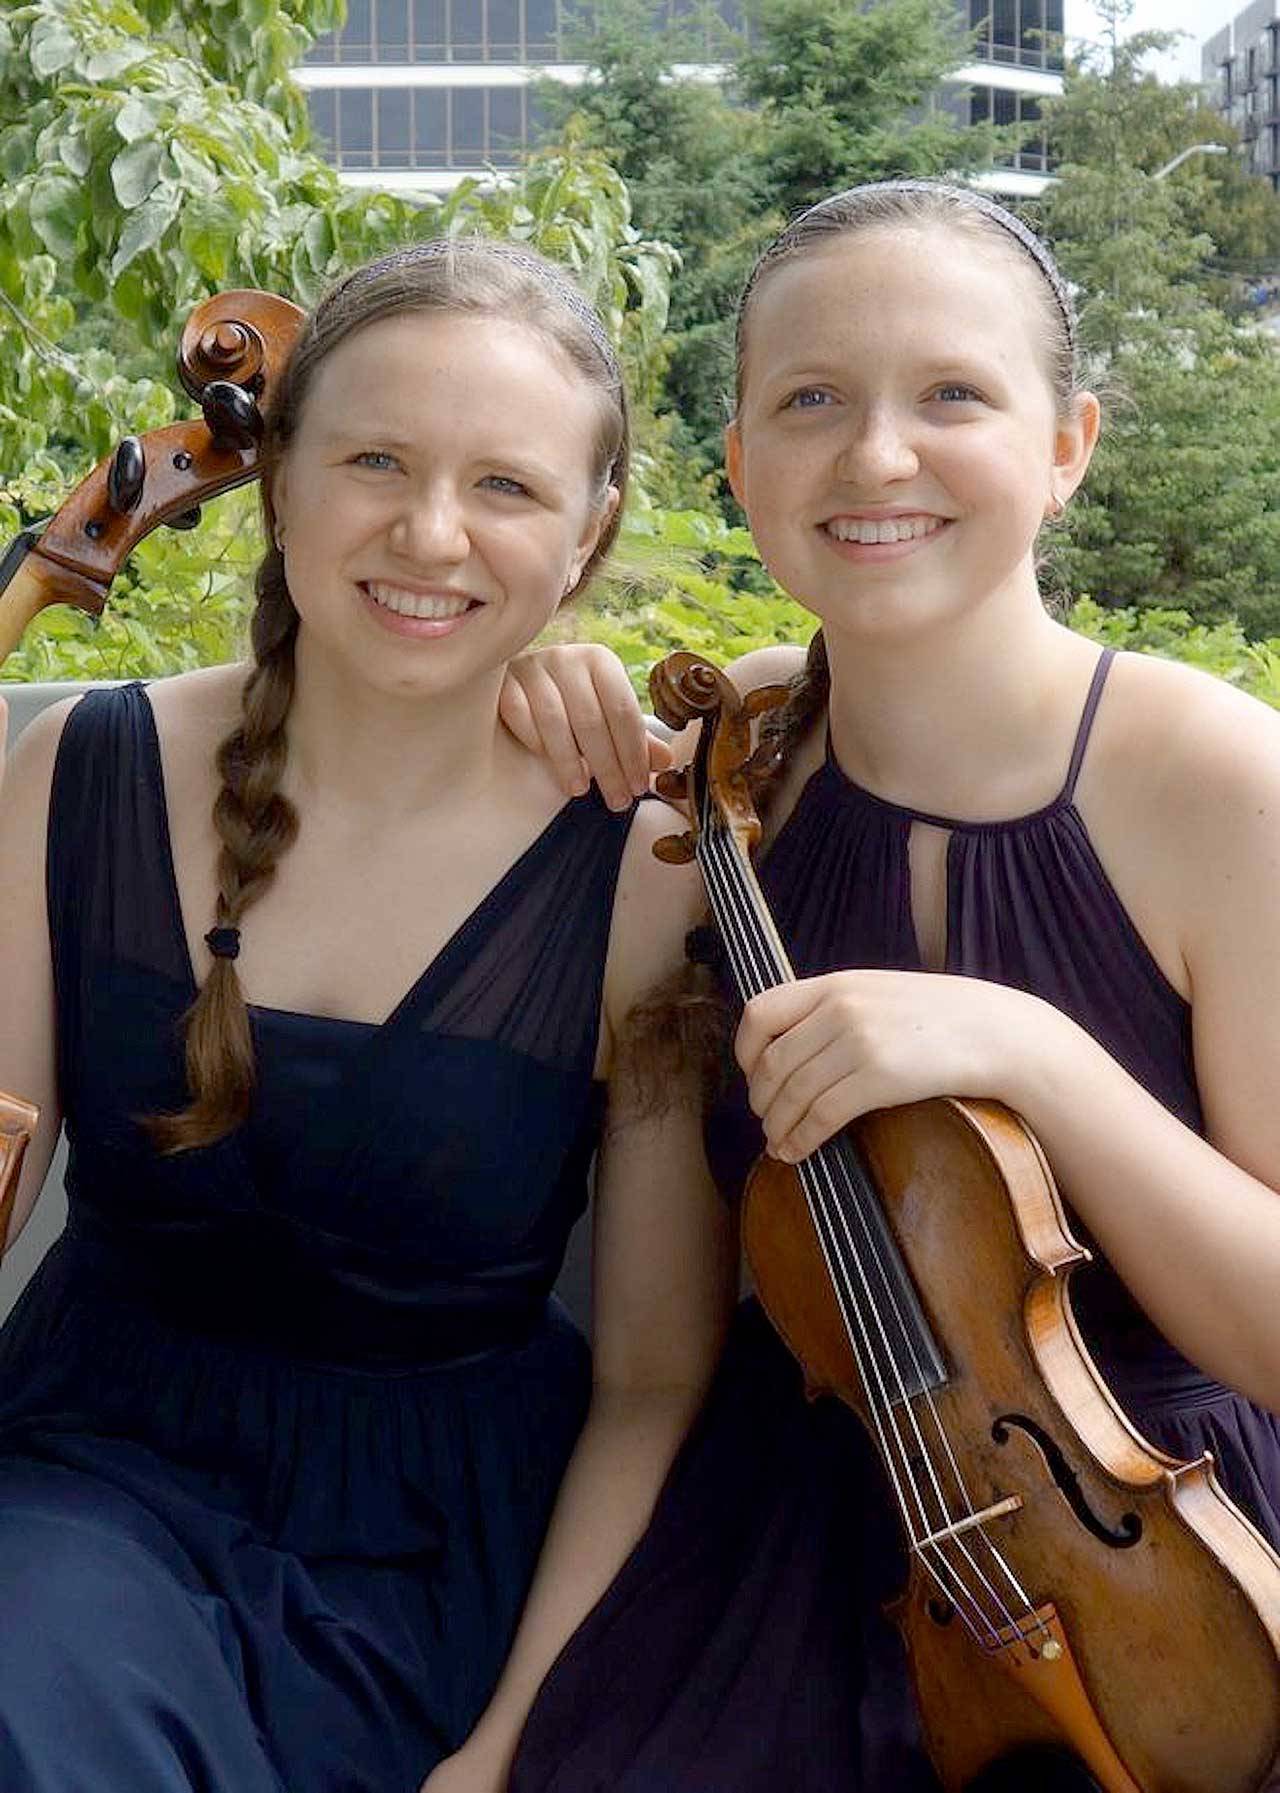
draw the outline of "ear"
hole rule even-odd
[[[1069,415],[1059,419],[1055,432],[1053,463],[1053,491],[1064,504],[1075,491],[1085,476],[1098,440],[1100,425],[1100,408],[1098,398],[1091,392],[1084,391],[1075,395]]]
[[[615,515],[620,501],[619,489],[611,484],[608,488],[602,505],[590,514],[570,562],[564,595],[565,599],[576,589],[587,563],[596,549],[601,536]]]
[[[743,493],[742,444],[739,421],[735,417],[725,426],[724,437],[725,466],[729,485],[734,498],[742,508],[746,509]]]

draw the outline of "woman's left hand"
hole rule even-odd
[[[769,1154],[786,1162],[798,1162],[864,1112],[943,1095],[989,1097],[1016,1106],[1034,1061],[1042,1062],[1067,1019],[1035,996],[968,977],[912,972],[855,969],[804,979],[768,990],[747,1003],[737,1034],[736,1053],[747,1079],[751,1106],[763,1123]]]

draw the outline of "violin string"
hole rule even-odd
[[[871,1415],[911,1543],[945,1596],[953,1603],[980,1644],[986,1641],[966,1610],[972,1607],[993,1644],[998,1642],[997,1629],[983,1613],[979,1602],[937,1544],[932,1546],[937,1562],[932,1562],[920,1552],[918,1540],[942,1528],[931,1523],[869,1336],[865,1307],[854,1298],[849,1267],[821,1191],[806,1186],[811,1215],[859,1376],[867,1395]],[[770,976],[768,945],[762,941],[754,943],[762,965],[755,968],[744,960],[742,942],[751,945],[749,889],[735,893],[729,876],[717,891],[714,871],[730,873],[736,868],[730,851],[719,868],[712,868],[712,892],[737,911],[736,925],[723,931],[738,985],[745,998],[779,981],[779,975]],[[897,1370],[902,1409],[912,1422],[923,1461],[930,1458],[874,1302],[869,1303],[871,1312],[880,1324],[886,1359]],[[915,1500],[917,1518],[913,1517],[902,1486],[905,1479]],[[850,1236],[847,1243],[856,1269],[866,1278]],[[940,1489],[936,1489],[944,1522],[947,1507]]]
[[[983,1610],[981,1600],[966,1583],[962,1570],[949,1560],[944,1547],[948,1540],[933,1536],[951,1523],[948,1506],[883,1324],[882,1317],[869,1293],[865,1304],[856,1300],[850,1263],[866,1285],[865,1263],[858,1253],[836,1191],[812,1186],[812,1175],[821,1163],[821,1154],[799,1167],[810,1211],[858,1373],[866,1390],[871,1413],[911,1545],[945,1597],[957,1608],[976,1641],[994,1646],[999,1642],[998,1627]],[[884,1355],[898,1378],[899,1409],[906,1413],[916,1437],[920,1459],[928,1465],[938,1509],[938,1520],[931,1520],[898,1425],[897,1416],[868,1335],[867,1308],[879,1328]],[[780,973],[771,966],[768,944],[762,933],[755,950],[763,965],[754,976],[739,963],[736,969],[740,987],[747,996],[780,981]],[[971,1569],[1007,1622],[1017,1624],[970,1554],[966,1543],[959,1546]],[[760,924],[752,913],[749,884],[737,897],[737,927],[750,943],[749,923]],[[914,1519],[903,1491],[905,1479],[915,1500],[918,1518]],[[740,862],[727,858],[726,869],[741,873]],[[833,1213],[845,1232],[845,1244],[842,1248]],[[935,1428],[945,1441],[945,1431],[935,1410]],[[884,1420],[894,1435],[891,1445]],[[922,1550],[921,1535],[931,1541]],[[984,1626],[988,1636],[984,1640],[978,1625]],[[971,1608],[977,1623],[968,1617]]]
[[[878,1394],[893,1431],[896,1451],[890,1449],[880,1415],[872,1408],[884,1454],[914,1550],[967,1621],[966,1605],[972,1605],[997,1642],[997,1627],[983,1611],[981,1599],[965,1582],[963,1571],[946,1557],[944,1546],[956,1547],[1006,1625],[1019,1637],[1024,1636],[1020,1623],[969,1548],[968,1537],[940,1539],[934,1534],[955,1524],[898,1359],[885,1330],[882,1315],[869,1291],[865,1266],[849,1228],[848,1209],[851,1200],[904,1344],[966,1516],[976,1518],[974,1507],[890,1280],[847,1161],[825,1150],[798,1167],[835,1292],[843,1295],[842,1318],[870,1402]],[[701,835],[708,849],[719,842],[720,890],[737,912],[741,938],[752,945],[749,923],[754,924],[757,966],[748,966],[737,952],[734,970],[745,996],[785,979],[790,967],[773,965],[767,931],[753,911],[763,901],[741,852],[723,827],[711,826]],[[866,1320],[849,1272],[849,1259],[863,1284],[886,1358],[896,1377],[901,1407],[909,1417],[920,1455],[928,1470],[940,1523],[931,1524],[880,1370],[866,1334]],[[981,1524],[969,1528],[984,1545],[1033,1624],[1040,1623],[1024,1588]],[[918,1536],[902,1492],[899,1464],[913,1495],[926,1543]],[[859,1351],[851,1326],[849,1308],[853,1308],[865,1348]],[[849,1201],[841,1201],[835,1171],[846,1185]],[[832,1216],[846,1237],[843,1250]],[[923,1555],[926,1548],[936,1555],[936,1566]]]

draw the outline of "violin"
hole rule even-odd
[[[867,1115],[795,1167],[762,1156],[744,1193],[743,1240],[761,1304],[803,1369],[808,1395],[835,1394],[857,1413],[876,1444],[901,1520],[910,1563],[905,1591],[891,1609],[905,1639],[926,1746],[946,1790],[961,1789],[988,1764],[1021,1745],[1066,1744],[1108,1793],[1255,1793],[1280,1785],[1280,1559],[1215,1481],[1210,1456],[1184,1463],[1143,1441],[1105,1385],[1081,1338],[1068,1297],[1071,1271],[1091,1255],[1074,1237],[1040,1145],[1015,1115],[995,1102],[942,1098]],[[698,861],[736,990],[743,1001],[795,976],[750,862],[760,831],[749,783],[773,749],[752,749],[752,721],[787,694],[780,686],[741,697],[720,670],[691,653],[674,653],[652,673],[653,709],[673,729],[702,720],[693,764],[658,781],[663,795],[685,799],[692,827],[654,847],[669,862]]]
[[[201,416],[137,436],[127,436],[72,492],[52,517],[19,533],[0,560],[0,664],[14,650],[31,620],[49,604],[70,604],[96,617],[102,612],[112,580],[136,545],[162,523],[183,530],[199,524],[201,503],[260,476],[265,405],[297,338],[306,313],[283,297],[252,290],[234,290],[213,296],[191,312],[180,338],[176,365],[182,386],[201,406]],[[34,1106],[0,1092],[0,1254],[6,1244],[21,1162],[39,1116]]]

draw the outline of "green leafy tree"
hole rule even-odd
[[[334,22],[336,0],[183,0],[31,0],[0,17],[0,172],[0,539],[48,512],[120,436],[169,422],[177,407],[170,371],[180,322],[197,302],[219,287],[258,286],[310,302],[344,268],[402,243],[441,233],[484,231],[525,240],[572,268],[606,314],[638,392],[654,384],[662,357],[674,252],[634,228],[625,182],[598,154],[570,149],[538,156],[519,180],[483,191],[467,182],[438,204],[344,186],[311,146],[304,102],[288,71],[316,32]],[[46,617],[3,676],[161,671],[231,652],[246,600],[244,543],[255,540],[250,497],[221,500],[216,524],[140,548],[99,628],[70,611]],[[661,455],[662,433],[654,431],[650,460]]]
[[[1108,0],[1111,39],[1100,59],[1069,69],[1063,98],[1047,108],[1051,138],[1064,154],[1057,183],[1045,193],[1040,214],[1068,275],[1078,287],[1083,345],[1110,411],[1110,422],[1086,485],[1071,506],[1056,566],[1070,587],[1109,607],[1132,610],[1154,605],[1187,612],[1199,623],[1235,621],[1259,639],[1280,633],[1280,514],[1274,509],[1280,446],[1280,363],[1274,338],[1240,316],[1222,285],[1218,244],[1208,228],[1217,217],[1237,218],[1237,243],[1273,229],[1277,201],[1266,186],[1229,168],[1230,157],[1191,157],[1165,178],[1159,172],[1187,142],[1221,141],[1221,131],[1194,136],[1205,125],[1196,89],[1163,88],[1143,71],[1143,58],[1166,41],[1162,34],[1119,35],[1128,10],[1125,0]]]

